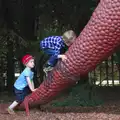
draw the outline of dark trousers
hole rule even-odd
[[[14,87],[14,91],[17,103],[18,101],[19,103],[24,101],[25,97],[29,94],[30,94],[31,91],[30,90],[28,86],[26,87],[22,90],[19,90]]]
[[[53,65],[54,67],[58,59],[56,55],[55,56],[56,51],[52,49],[46,49],[42,50],[48,55],[49,55],[49,59],[47,64],[53,67]]]

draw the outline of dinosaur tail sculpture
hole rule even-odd
[[[85,27],[74,43],[69,49],[66,53],[67,58],[68,59],[64,62],[59,61],[53,70],[49,75],[47,79],[41,84],[37,91],[33,93],[26,97],[24,101],[20,106],[24,107],[25,104],[25,106],[27,114],[29,113],[29,105],[40,104],[44,104],[50,101],[60,92],[64,89],[72,85],[77,80],[77,76],[84,75],[93,70],[96,66],[98,64],[114,52],[115,48],[119,45],[120,45],[120,0],[101,0],[98,6],[95,10],[87,25]]]

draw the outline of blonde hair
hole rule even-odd
[[[76,35],[74,31],[73,30],[69,30],[65,32],[64,32],[62,36],[64,41],[67,42],[69,41],[70,43],[71,39],[72,41],[75,36],[76,38]]]

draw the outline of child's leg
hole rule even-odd
[[[49,65],[53,67],[54,67],[57,61],[57,60],[56,56],[53,55],[49,58],[48,63]]]
[[[14,109],[16,106],[17,108],[17,104],[18,106],[23,100],[23,90],[19,90],[15,88],[14,87],[14,92],[16,99],[7,109],[8,113],[11,114],[15,114]]]
[[[16,101],[15,101],[9,106],[7,110],[9,114],[15,114],[14,109],[14,108],[22,102],[23,102],[25,98],[30,92],[30,90],[28,86],[26,87],[22,90],[17,90],[19,89],[14,88],[16,99]]]
[[[23,101],[25,97],[31,93],[31,91],[29,87],[28,86],[24,88],[23,92],[24,96],[23,94]]]
[[[10,109],[14,109],[19,103],[20,102],[14,101],[8,108]]]
[[[57,61],[57,56],[55,56],[56,51],[52,49],[44,49],[44,52],[48,55],[50,56],[49,59],[45,65],[44,64],[43,70],[46,74],[46,77],[49,70],[50,71],[51,71],[55,65]]]
[[[55,65],[57,61],[57,60],[54,55],[52,56],[51,56],[47,62],[47,65],[46,63],[44,67],[43,68],[44,73],[45,71],[46,77],[48,74],[48,72],[52,70]]]
[[[19,103],[20,102],[14,101],[7,109],[8,113],[11,114],[15,114],[14,109]]]
[[[57,57],[55,55],[56,51],[51,49],[45,49],[44,52],[50,56],[49,60],[48,60],[46,68],[47,66],[50,67],[48,66],[54,67],[55,63],[56,65]]]

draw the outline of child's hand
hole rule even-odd
[[[68,60],[67,59],[66,55],[62,55],[61,57],[62,61]]]
[[[67,59],[66,55],[60,55],[57,57],[62,59],[62,61],[65,61]]]
[[[33,89],[32,92],[34,92],[38,89],[36,88],[37,89]]]

